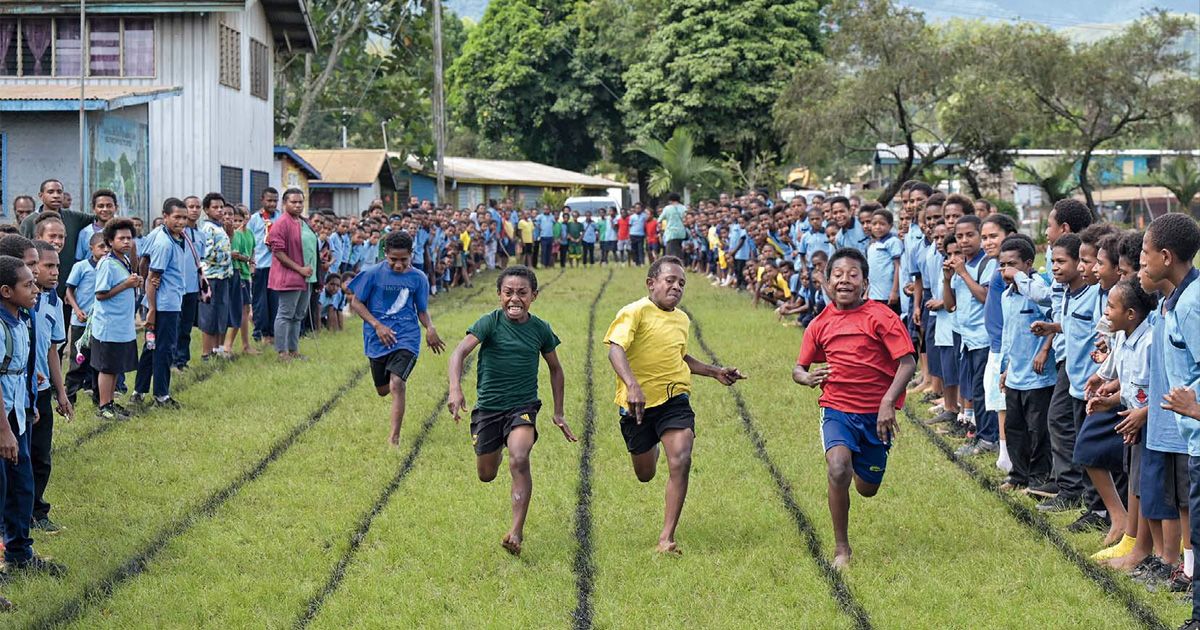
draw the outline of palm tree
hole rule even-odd
[[[1190,158],[1184,157],[1177,157],[1165,166],[1154,178],[1155,183],[1167,188],[1174,195],[1181,205],[1181,211],[1187,211],[1197,206],[1193,202],[1194,198],[1200,191],[1200,171]],[[1192,215],[1200,217],[1200,207]]]
[[[659,195],[673,191],[682,191],[685,205],[690,203],[690,190],[706,182],[719,178],[725,174],[717,162],[707,157],[699,156],[694,153],[695,140],[691,133],[682,128],[676,128],[668,141],[664,142],[654,139],[634,144],[629,150],[640,152],[658,163],[650,172],[649,187],[650,194]]]
[[[1069,197],[1078,186],[1074,176],[1075,162],[1070,159],[1063,159],[1038,167],[1023,163],[1016,164],[1016,168],[1032,177],[1035,183],[1044,190],[1051,205],[1062,199]]]

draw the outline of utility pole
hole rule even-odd
[[[445,174],[444,170],[445,154],[445,124],[442,37],[441,10],[441,0],[432,0],[433,22],[433,70],[432,115],[436,157],[436,185],[437,203],[443,203],[445,198]]]
[[[89,199],[89,194],[86,189],[85,176],[86,119],[85,108],[85,86],[88,63],[88,34],[86,28],[86,0],[80,0],[80,16],[79,20],[80,26],[80,87],[79,118],[79,187],[76,199]]]

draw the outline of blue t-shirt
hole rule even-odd
[[[1167,342],[1164,348],[1166,374],[1169,388],[1182,387],[1189,388],[1194,398],[1200,390],[1200,338],[1196,335],[1200,328],[1200,282],[1196,282],[1200,272],[1193,268],[1167,299],[1164,308],[1165,329]],[[1175,413],[1175,417],[1181,433],[1188,443],[1189,455],[1200,456],[1200,421]]]
[[[903,256],[903,245],[899,238],[887,234],[882,240],[870,244],[867,254],[868,266],[868,299],[886,301],[890,298],[896,273],[894,262]]]
[[[0,353],[2,357],[7,335],[12,334],[12,357],[7,369],[0,377],[0,388],[6,410],[17,417],[19,434],[23,434],[26,427],[26,410],[33,407],[31,384],[30,376],[27,371],[30,348],[29,321],[22,315],[14,317],[7,308],[0,308]]]
[[[147,238],[146,249],[142,254],[149,257],[149,270],[161,274],[161,280],[156,292],[156,307],[158,311],[172,312],[181,310],[183,296],[185,292],[184,269],[184,258],[190,259],[192,253],[187,250],[187,244],[182,240],[176,241],[165,228],[157,228]],[[143,302],[149,307],[149,295],[147,294]],[[195,275],[194,262],[192,274]]]
[[[1070,395],[1078,400],[1084,400],[1084,389],[1087,381],[1100,367],[1091,359],[1091,354],[1095,347],[1096,335],[1096,308],[1100,290],[1098,285],[1085,285],[1073,294],[1069,293],[1065,295],[1062,303],[1063,309],[1061,316],[1065,349],[1066,368],[1070,385]]]
[[[76,247],[75,256],[75,261],[83,261],[91,258],[90,247],[90,240],[94,233],[103,232],[103,226],[97,226],[94,222],[82,228],[79,233]]]
[[[956,304],[955,310],[957,323],[956,331],[961,335],[963,345],[966,350],[976,350],[989,347],[990,341],[984,325],[984,303],[976,299],[961,276],[956,273],[951,279],[951,288],[954,292]],[[966,273],[978,283],[986,285],[987,279],[995,272],[996,264],[994,259],[988,259],[981,249],[966,265]]]
[[[332,307],[336,310],[342,310],[346,304],[344,292],[340,289],[330,296],[325,290],[321,290],[319,297],[319,304],[322,310],[328,307]]]
[[[629,232],[630,236],[645,236],[645,225],[646,217],[644,213],[631,213],[629,216]]]
[[[813,266],[812,260],[815,253],[819,251],[824,251],[827,257],[831,257],[834,252],[834,245],[830,243],[827,237],[823,231],[805,233],[800,239],[800,253],[804,254],[807,268],[811,270]]]
[[[585,221],[583,224],[584,230],[582,236],[582,242],[590,244],[594,244],[596,241],[598,231],[597,224],[591,221]]]
[[[247,226],[254,237],[255,243],[254,255],[256,268],[261,269],[270,268],[273,257],[270,249],[265,242],[271,226],[280,216],[280,211],[277,210],[264,219],[262,211],[256,212],[249,219]]]
[[[81,259],[72,267],[66,283],[68,287],[74,288],[75,302],[84,313],[89,313],[95,301],[95,274],[98,261],[93,261],[89,255],[86,259]],[[86,322],[80,322],[73,312],[70,321],[70,326],[83,326]]]
[[[1170,390],[1165,363],[1165,352],[1157,351],[1167,345],[1166,318],[1156,310],[1148,316],[1146,322],[1150,324],[1152,338],[1148,361],[1149,365],[1148,411],[1147,422],[1144,431],[1147,447],[1156,451],[1180,454],[1189,453],[1188,442],[1182,435],[1174,413],[1161,407],[1161,400]]]
[[[997,268],[994,272],[988,285],[988,291],[985,303],[984,316],[985,326],[990,342],[990,352],[996,353],[1000,351],[1001,340],[1003,333],[1004,311],[1001,303],[1003,294],[1008,287],[1001,271]]]
[[[414,269],[410,269],[404,273],[395,273],[385,261],[364,269],[351,281],[349,288],[357,300],[363,303],[374,317],[392,330],[396,337],[396,343],[389,347],[382,344],[372,326],[363,322],[364,351],[368,358],[378,358],[400,349],[408,350],[415,355],[419,354],[421,337],[418,314],[426,312],[429,287],[426,275]]]
[[[412,258],[413,264],[423,265],[425,261],[425,252],[430,242],[431,238],[430,232],[424,228],[418,228],[413,239],[413,245]]]
[[[549,238],[553,238],[554,234],[555,219],[552,214],[544,213],[538,215],[535,220],[537,231],[537,237],[540,239]]]
[[[866,256],[871,239],[855,216],[850,227],[840,229],[836,239],[837,248],[850,247],[857,249]]]
[[[126,289],[105,300],[96,299],[90,321],[92,337],[100,341],[116,343],[122,343],[137,340],[134,319],[136,302],[134,289]],[[95,292],[110,291],[123,282],[131,275],[130,270],[125,263],[111,253],[102,258],[95,270]]]
[[[62,302],[55,291],[51,289],[40,293],[32,316],[36,317],[35,373],[41,376],[37,388],[39,392],[51,388],[48,356],[52,344],[64,343],[66,339]]]
[[[183,279],[185,294],[198,293],[200,289],[198,262],[203,259],[205,255],[204,243],[206,236],[197,228],[185,227],[183,231],[184,239],[184,255],[180,257],[181,274]]]
[[[998,351],[1001,371],[1007,373],[1005,386],[1020,391],[1027,391],[1055,386],[1057,379],[1057,370],[1053,355],[1049,356],[1041,374],[1033,370],[1033,361],[1045,342],[1044,338],[1036,336],[1031,332],[1032,324],[1039,321],[1048,321],[1048,314],[1045,308],[1011,287],[1002,293],[1000,300],[1003,310],[1002,344]]]

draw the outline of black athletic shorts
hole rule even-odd
[[[513,428],[525,425],[534,426],[534,442],[537,440],[536,418],[542,404],[540,400],[536,400],[531,403],[507,410],[499,411],[476,409],[471,413],[471,432],[473,445],[477,455],[492,453],[506,445],[507,439]]]
[[[695,415],[690,406],[688,394],[680,394],[668,399],[664,404],[644,409],[642,424],[637,424],[635,418],[625,410],[621,411],[620,427],[629,452],[636,455],[648,452],[656,446],[665,432],[672,429],[690,429],[695,434]]]
[[[398,376],[402,381],[406,381],[415,366],[417,359],[416,355],[410,351],[403,349],[398,349],[384,356],[370,359],[370,365],[374,383],[377,388],[388,385],[390,380],[389,373]]]

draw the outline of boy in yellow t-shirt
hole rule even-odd
[[[728,386],[745,377],[735,368],[715,366],[701,362],[687,353],[690,318],[677,307],[682,298],[686,278],[682,261],[673,255],[654,260],[648,271],[646,283],[649,296],[621,308],[608,330],[604,340],[609,346],[609,359],[617,376],[615,401],[620,408],[620,425],[638,480],[648,483],[655,475],[660,441],[666,451],[670,476],[667,483],[665,517],[657,548],[660,553],[680,554],[674,535],[687,491],[694,437],[695,417],[689,402],[691,374],[709,376]]]

